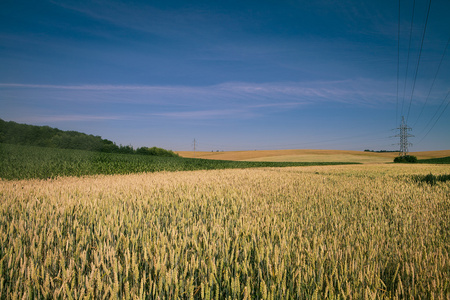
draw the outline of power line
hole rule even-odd
[[[450,103],[450,98],[449,100],[444,108],[436,120],[433,125],[428,131],[425,135],[419,142],[419,143],[422,142],[431,131],[439,120],[440,118],[443,114],[449,105]],[[450,93],[450,91],[449,91],[441,104],[435,114],[425,128],[430,124],[433,118],[434,118],[441,107],[445,102],[445,101],[448,97]]]
[[[448,40],[445,48],[440,61],[435,75],[430,88],[425,102],[415,123],[413,127],[416,125],[423,112],[425,107],[428,102],[429,97],[431,93],[433,87],[438,74],[446,52],[448,45],[450,41],[450,37]]]
[[[403,93],[402,104],[401,114],[403,115],[403,111],[404,103],[406,92],[406,84],[408,75],[409,63],[410,53],[411,45],[412,33],[414,20],[415,6],[415,0],[413,2],[413,8],[412,13],[410,30],[409,41],[408,49],[407,62],[405,76]]]
[[[399,71],[400,51],[400,19],[401,5],[400,7],[401,0],[399,0],[398,3],[398,26],[397,53],[397,87],[396,106],[396,119],[395,124],[397,124],[398,111],[399,89]]]
[[[411,105],[415,87],[417,77],[420,61],[423,45],[425,35],[426,31],[429,14],[431,5],[431,0],[429,0],[429,2],[424,29],[422,37],[421,45],[420,47],[418,60],[416,68],[415,73],[412,90],[410,98],[410,100],[406,122],[408,121],[410,112]]]

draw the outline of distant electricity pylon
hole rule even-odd
[[[193,142],[194,152],[194,157],[195,159],[196,146],[196,142],[195,137]]]
[[[399,156],[406,156],[408,153],[408,146],[412,146],[412,144],[408,142],[408,137],[414,137],[414,135],[408,134],[408,131],[413,130],[409,127],[408,127],[405,121],[403,115],[402,117],[402,121],[400,127],[399,126],[400,133],[394,137],[400,137],[400,144],[399,142],[400,147],[400,151]]]

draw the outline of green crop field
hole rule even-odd
[[[438,158],[426,159],[418,160],[418,163],[433,164],[450,164],[450,156],[446,157]]]
[[[328,162],[251,162],[224,161],[175,157],[163,157],[144,155],[118,154],[87,151],[82,150],[62,149],[4,144],[0,144],[0,178],[9,179],[54,178],[60,176],[79,176],[101,174],[125,174],[143,172],[170,171],[203,170],[237,168],[274,167],[348,164],[350,163]]]

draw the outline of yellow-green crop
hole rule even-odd
[[[415,180],[416,175],[449,174],[450,166],[399,165],[355,166],[328,166],[174,172],[19,181],[0,181],[0,291],[2,299],[43,298],[240,299],[362,299],[405,298],[448,299],[450,295],[450,181],[439,181],[432,185]]]

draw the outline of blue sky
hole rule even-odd
[[[411,151],[450,149],[450,50],[447,46],[450,35],[450,1],[436,0],[431,3],[422,48],[420,52],[429,3],[425,0],[416,0],[412,25],[412,1],[400,0],[400,39],[398,39],[398,1],[332,1],[170,1],[35,1],[7,0],[0,3],[0,119],[22,123],[44,125],[98,135],[124,145],[161,147],[174,150],[192,150],[195,137],[198,150],[304,149],[381,150],[399,149],[397,135],[402,114],[406,118],[413,134]]]

